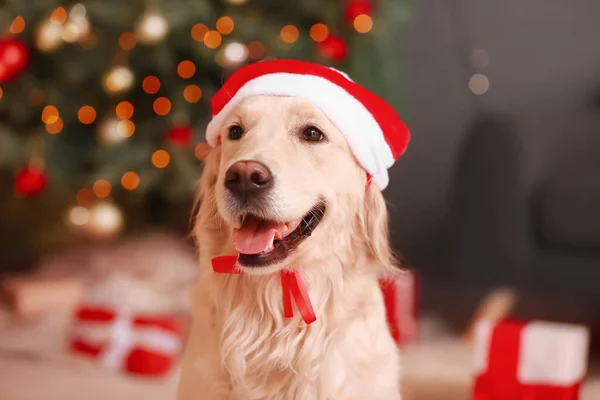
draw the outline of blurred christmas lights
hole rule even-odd
[[[221,45],[222,41],[222,37],[220,33],[216,31],[212,30],[210,30],[205,34],[204,39],[204,43],[207,47],[211,49],[215,49],[219,47]]]
[[[121,34],[119,38],[119,46],[124,50],[128,51],[134,49],[136,45],[136,40],[135,35],[131,32],[126,32],[122,34]]]
[[[45,52],[50,52],[55,50],[59,48],[63,45],[62,34],[62,26],[58,24],[48,21],[47,21],[38,26],[36,31],[35,40],[34,38],[35,45],[40,51]]]
[[[155,76],[148,76],[143,80],[142,85],[143,90],[148,94],[153,94],[157,93],[160,89],[160,80]]]
[[[198,102],[201,98],[202,94],[201,88],[199,86],[195,85],[191,84],[193,85],[188,85],[184,90],[183,94],[186,101],[190,103],[194,103]]]
[[[228,16],[224,16],[219,18],[216,22],[216,28],[218,32],[224,35],[227,35],[233,32],[235,24],[232,18]]]
[[[265,50],[264,46],[261,42],[255,41],[248,43],[248,49],[249,57],[254,60],[256,60],[260,59],[264,56],[265,52]]]
[[[115,118],[108,118],[101,123],[98,129],[98,138],[102,143],[107,144],[114,144],[122,142],[124,138],[119,132],[119,120]]]
[[[170,161],[170,157],[169,153],[165,150],[161,149],[159,149],[152,154],[152,164],[157,168],[164,168],[168,165]]]
[[[371,30],[373,26],[373,22],[371,17],[369,15],[365,14],[360,14],[354,19],[353,24],[355,30],[360,33],[367,33]]]
[[[87,125],[87,124],[91,124],[95,121],[96,117],[96,113],[95,109],[91,106],[87,105],[85,105],[78,110],[78,118],[80,122]]]
[[[99,238],[104,237],[111,237],[117,234],[122,229],[123,223],[123,216],[121,210],[111,202],[98,202],[89,209],[89,219],[86,224],[85,227],[88,232],[94,236]]]
[[[64,126],[63,121],[61,118],[59,118],[53,122],[49,124],[46,124],[46,129],[49,134],[57,134],[61,132]]]
[[[87,224],[89,220],[90,213],[88,209],[82,206],[73,206],[68,213],[68,221],[73,225],[77,227],[81,227]]]
[[[122,66],[116,66],[109,71],[106,75],[104,82],[105,89],[109,92],[117,93],[125,91],[132,87],[135,79],[132,71],[128,67]]]
[[[170,100],[165,97],[159,97],[154,101],[153,105],[153,109],[156,114],[162,116],[166,115],[170,112],[171,108],[171,104]]]
[[[290,44],[295,43],[298,39],[299,35],[299,31],[298,28],[292,25],[286,25],[281,29],[280,34],[281,39],[286,43]]]
[[[135,190],[139,185],[140,181],[140,177],[137,173],[132,171],[128,171],[123,174],[121,179],[121,183],[124,189],[131,191]]]
[[[486,75],[480,74],[474,74],[469,81],[469,90],[476,95],[482,95],[486,93],[489,89],[490,84],[489,80]]]
[[[204,24],[197,24],[192,27],[191,31],[191,35],[194,40],[198,42],[203,42],[206,34],[209,30],[209,28]]]
[[[248,55],[248,48],[244,45],[238,42],[231,42],[224,47],[224,56],[228,63],[228,64],[233,65],[239,64],[243,62],[247,59]]]
[[[115,113],[119,119],[129,119],[133,116],[134,112],[134,107],[131,102],[127,101],[120,101],[122,102],[118,103],[115,109]]]
[[[318,43],[324,41],[327,37],[329,33],[327,26],[321,23],[317,23],[312,26],[309,31],[309,34],[312,40]]]
[[[57,7],[53,12],[50,17],[50,21],[54,24],[60,25],[66,22],[68,15],[66,9],[62,7]]]
[[[51,124],[55,122],[59,119],[59,113],[58,109],[54,106],[50,105],[48,105],[43,108],[41,116],[41,120],[46,124]]]
[[[94,192],[89,188],[82,188],[77,192],[76,197],[76,202],[80,205],[86,207],[90,206],[93,202],[95,197]]]
[[[111,192],[112,188],[110,183],[107,180],[103,179],[99,179],[93,184],[92,189],[96,197],[101,198],[105,198],[109,196]]]
[[[178,75],[182,78],[186,79],[190,78],[195,74],[196,68],[193,62],[188,60],[184,60],[179,63],[177,69]]]
[[[131,120],[125,119],[120,121],[119,121],[117,125],[117,130],[119,135],[124,138],[128,138],[130,137],[134,134],[135,130],[135,125]]]
[[[164,16],[159,12],[155,10],[152,10],[145,13],[140,19],[136,27],[136,39],[142,43],[149,44],[153,44],[163,40],[168,32],[168,22]]]
[[[9,31],[12,34],[18,34],[22,32],[25,28],[26,24],[24,19],[23,17],[19,15],[19,16],[15,17],[10,26]]]

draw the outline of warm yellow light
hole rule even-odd
[[[212,30],[210,30],[205,34],[204,39],[204,43],[207,47],[211,49],[215,49],[219,47],[222,42],[222,37],[220,33],[216,31]]]
[[[196,68],[193,62],[188,60],[183,60],[185,61],[181,61],[178,65],[177,70],[179,76],[185,79],[191,78],[195,73]]]
[[[299,29],[292,25],[286,25],[281,29],[280,34],[281,39],[286,43],[291,44],[297,41],[297,40],[299,36]]]
[[[94,200],[94,193],[91,189],[87,188],[83,188],[78,191],[76,195],[76,200],[79,205],[86,207],[92,204]]]
[[[310,29],[309,34],[312,40],[316,42],[320,42],[324,41],[327,37],[329,33],[327,26],[321,23],[318,23],[313,25]]]
[[[190,103],[194,103],[198,102],[201,98],[202,94],[202,92],[199,86],[195,85],[188,85],[184,90],[184,99]]]
[[[469,81],[469,88],[473,94],[479,95],[483,95],[488,91],[490,86],[490,82],[487,76],[479,73],[472,76]]]
[[[170,157],[169,153],[165,150],[160,149],[160,150],[155,151],[152,155],[152,164],[157,168],[164,168],[168,165],[170,161]]]
[[[371,30],[373,26],[373,22],[371,17],[369,15],[365,14],[361,14],[356,17],[353,24],[356,31],[360,33],[367,33]]]
[[[105,198],[109,196],[111,192],[112,189],[110,184],[107,180],[103,179],[100,179],[95,182],[92,188],[95,195],[99,198]]]
[[[218,32],[224,35],[230,34],[234,29],[235,24],[232,18],[228,16],[223,16],[218,19],[216,23],[216,28]]]
[[[59,113],[57,108],[51,105],[49,105],[44,107],[42,111],[41,120],[46,124],[51,124],[55,122],[59,119]]]
[[[264,46],[261,42],[255,41],[248,43],[248,53],[250,58],[256,60],[257,60],[263,57],[265,53],[265,48]]]
[[[131,190],[130,191],[134,190],[138,187],[140,182],[140,178],[138,174],[132,171],[128,171],[122,175],[121,182],[122,186],[127,190]]]
[[[22,32],[25,28],[26,24],[24,19],[23,17],[19,15],[19,16],[15,17],[10,26],[9,31],[12,34],[18,34]]]
[[[155,76],[148,76],[143,80],[142,85],[143,90],[148,94],[154,94],[158,92],[161,84],[159,79]]]
[[[68,216],[71,223],[76,226],[84,226],[88,222],[89,218],[89,211],[87,208],[80,206],[74,206],[70,211]]]
[[[49,134],[57,134],[61,132],[63,128],[63,120],[59,117],[57,120],[50,124],[46,124],[46,129]]]
[[[133,116],[134,112],[134,108],[132,104],[128,101],[121,101],[116,107],[116,115],[121,119],[129,119]]]
[[[124,50],[128,51],[133,49],[136,45],[136,40],[135,35],[131,32],[126,32],[122,34],[121,34],[119,38],[119,46]]]
[[[117,66],[110,71],[107,75],[105,81],[105,87],[107,91],[112,92],[120,92],[129,89],[133,84],[135,79],[132,70],[125,66]]]
[[[55,24],[62,24],[67,20],[68,14],[67,16],[67,11],[62,7],[57,7],[53,12],[50,17],[50,21]]]
[[[157,115],[159,115],[163,116],[169,113],[171,108],[171,104],[170,100],[165,97],[159,97],[154,101],[153,105],[153,109]]]
[[[209,30],[209,28],[204,24],[197,24],[192,27],[191,31],[191,35],[194,40],[198,42],[203,42],[206,34]]]
[[[135,130],[135,125],[131,120],[125,119],[123,120],[118,122],[117,127],[117,131],[119,135],[120,136],[124,138],[128,138],[132,136],[134,134]]]
[[[91,124],[95,121],[96,117],[96,112],[94,108],[88,105],[81,107],[78,112],[78,118],[81,123],[86,124]]]

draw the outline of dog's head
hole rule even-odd
[[[251,96],[236,105],[224,120],[219,129],[219,145],[206,157],[204,172],[201,181],[201,204],[198,224],[212,224],[231,241],[239,255],[238,263],[247,273],[269,273],[300,260],[307,263],[328,256],[344,257],[347,253],[361,253],[375,262],[391,267],[394,261],[388,245],[387,212],[381,192],[375,187],[368,185],[366,173],[354,157],[344,136],[321,111],[309,101],[298,97],[274,96]]]

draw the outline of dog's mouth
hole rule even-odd
[[[233,230],[233,238],[235,249],[239,253],[238,263],[247,267],[261,267],[280,262],[284,260],[297,248],[300,243],[311,235],[323,218],[326,208],[323,203],[318,203],[304,216],[295,220],[284,222],[265,219],[252,214],[246,214],[241,217],[241,226]]]

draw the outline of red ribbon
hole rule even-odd
[[[306,286],[301,276],[298,271],[282,270],[280,273],[283,297],[283,306],[285,318],[292,318],[293,314],[292,297],[295,301],[298,309],[304,321],[307,325],[313,323],[316,319],[315,313],[310,300]],[[217,273],[234,274],[241,274],[244,272],[236,267],[237,260],[237,256],[221,256],[212,259],[212,263],[213,271]]]
[[[487,371],[476,378],[473,400],[577,400],[580,388],[581,381],[567,387],[542,384],[523,384],[518,381],[518,369],[520,353],[520,345],[521,335],[526,323],[513,321],[501,321],[495,327],[491,336]]]

